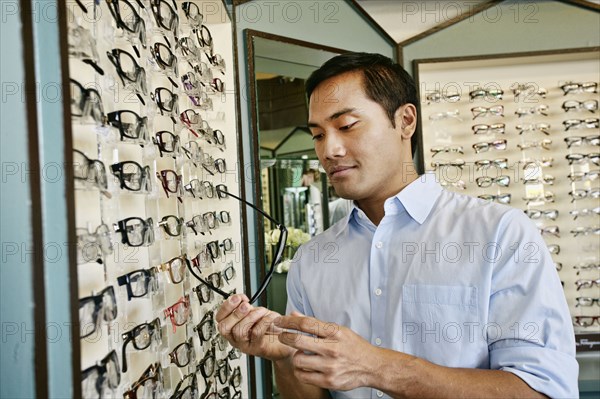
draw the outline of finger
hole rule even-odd
[[[292,362],[294,367],[303,370],[317,372],[326,373],[331,371],[331,360],[323,356],[315,354],[307,354],[305,351],[297,350],[293,356]]]
[[[273,311],[269,311],[269,313],[259,320],[259,322],[252,328],[251,335],[251,340],[256,340],[265,335],[275,336],[284,331],[280,328],[274,325],[274,320],[281,316],[279,313]],[[272,338],[275,340],[277,338]]]
[[[331,339],[336,335],[340,328],[337,324],[324,322],[312,317],[302,316],[283,316],[275,321],[275,325],[285,329],[298,331],[310,334],[316,337]]]
[[[223,303],[215,316],[215,320],[219,323],[224,319],[230,315],[242,302],[249,302],[248,298],[243,294],[235,294],[230,297],[225,301]]]
[[[320,355],[327,355],[329,352],[329,347],[333,344],[323,339],[314,336],[306,335],[305,333],[288,330],[279,334],[278,338],[281,343],[290,347],[298,350]]]
[[[265,315],[269,313],[269,310],[263,307],[257,307],[259,308],[254,308],[242,319],[234,326],[232,330],[232,334],[234,339],[239,342],[246,341],[250,341],[250,335],[252,330],[255,326]]]
[[[242,301],[238,306],[230,312],[228,316],[218,322],[217,323],[217,327],[220,334],[226,337],[232,336],[232,332],[236,325],[248,314],[255,308],[247,302]]]

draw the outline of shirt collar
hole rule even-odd
[[[407,186],[395,196],[400,202],[411,217],[420,224],[423,224],[439,197],[443,189],[438,182],[434,173],[425,173]]]
[[[420,176],[414,181],[408,185],[397,194],[389,199],[394,199],[400,202],[399,207],[403,207],[410,216],[419,224],[423,224],[432,209],[443,189],[437,181],[434,173],[429,172]],[[348,215],[343,220],[336,236],[345,230],[350,220],[355,217],[358,217],[358,212],[362,212],[353,200],[352,208]]]

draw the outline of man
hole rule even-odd
[[[339,196],[355,201],[351,214],[302,247],[288,274],[288,316],[281,317],[268,309],[251,307],[243,294],[234,296],[224,303],[216,316],[220,333],[241,350],[273,361],[279,390],[284,398],[453,397],[577,397],[578,365],[574,356],[574,335],[566,302],[552,259],[538,231],[520,210],[443,190],[432,175],[418,176],[412,167],[413,140],[417,119],[415,84],[405,71],[384,56],[369,54],[345,54],[329,60],[308,79],[309,123],[317,154]]]

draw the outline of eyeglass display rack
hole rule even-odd
[[[170,397],[187,389],[196,390],[196,398],[214,392],[225,397],[247,397],[247,360],[219,337],[210,312],[215,311],[223,299],[213,292],[210,302],[202,304],[193,289],[201,284],[176,260],[168,267],[157,267],[185,254],[190,262],[196,257],[200,266],[195,272],[214,282],[222,275],[222,290],[242,292],[240,205],[237,201],[218,195],[214,187],[222,184],[233,194],[239,194],[239,185],[231,22],[222,2],[207,1],[139,0],[67,1],[67,8],[73,144],[74,150],[76,220],[78,256],[77,266],[80,308],[80,328],[86,337],[80,340],[83,397],[136,397]],[[203,330],[210,337],[202,342],[196,327],[204,320]],[[179,347],[177,360],[168,354]],[[189,353],[184,342],[189,342],[193,349]]]
[[[502,203],[524,210],[540,230],[553,256],[573,319],[576,337],[585,337],[586,342],[599,341],[600,325],[600,258],[599,139],[598,82],[600,74],[600,48],[585,48],[564,51],[415,60],[414,68],[421,100],[420,141],[421,170],[434,172],[441,184],[450,190]],[[590,346],[581,343],[578,339],[578,350],[590,350]]]

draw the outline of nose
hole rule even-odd
[[[323,142],[321,142],[322,146],[322,153],[326,159],[332,159],[341,158],[346,155],[346,147],[342,135],[336,132],[330,132],[325,135]]]

